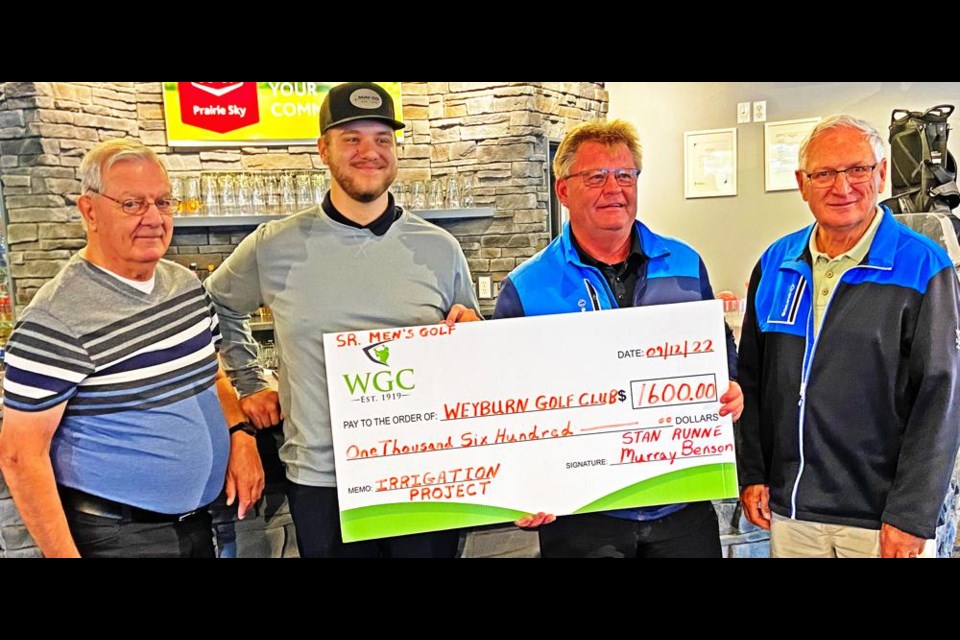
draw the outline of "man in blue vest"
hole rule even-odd
[[[933,537],[960,441],[960,295],[952,262],[940,246],[900,224],[886,207],[876,204],[888,174],[882,138],[869,123],[847,116],[833,116],[820,122],[800,147],[797,183],[817,222],[774,243],[763,253],[751,277],[740,354],[740,372],[747,408],[742,420],[738,464],[744,513],[754,524],[771,530],[772,556],[841,557],[916,557],[936,552],[925,540]]]
[[[493,317],[498,318],[531,316],[703,300],[714,298],[704,263],[693,249],[678,240],[657,235],[637,220],[637,184],[643,158],[634,126],[621,120],[583,123],[569,132],[559,146],[554,162],[558,200],[569,210],[570,220],[559,237],[504,280]],[[717,517],[710,502],[688,504],[675,504],[562,517],[541,513],[521,519],[516,523],[523,528],[538,528],[542,557],[721,557]],[[743,409],[743,396],[737,383],[733,381],[722,399],[721,415],[731,415],[735,421]],[[736,375],[736,353],[731,332],[727,331],[730,378]]]

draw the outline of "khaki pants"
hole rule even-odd
[[[776,514],[772,514],[770,550],[772,557],[860,558],[869,557],[880,557],[880,548],[879,531],[850,526],[827,524],[790,519]],[[935,557],[936,546],[934,541],[928,540],[920,557]]]

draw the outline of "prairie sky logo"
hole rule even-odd
[[[260,122],[258,90],[256,82],[179,82],[178,87],[182,123],[217,133],[227,133]]]
[[[232,83],[211,83],[191,82],[190,85],[204,92],[217,97],[221,97],[242,87],[244,83],[240,82]]]

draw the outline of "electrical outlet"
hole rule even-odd
[[[758,101],[753,103],[753,122],[765,122],[767,118],[766,111],[766,101]]]
[[[489,276],[482,276],[478,278],[478,299],[492,299],[492,278]]]
[[[751,116],[751,102],[742,102],[737,104],[737,123],[749,123]]]
[[[501,283],[499,282],[494,282],[493,285],[493,297],[496,298],[499,296],[500,291],[501,287]]]

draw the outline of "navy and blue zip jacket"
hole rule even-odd
[[[618,305],[614,294],[602,273],[597,268],[583,264],[572,241],[570,224],[566,223],[562,233],[540,252],[515,270],[503,281],[494,312],[494,319],[616,309]],[[639,237],[644,259],[640,261],[633,301],[634,307],[714,299],[714,295],[702,259],[690,246],[678,240],[655,234],[637,220],[634,228]],[[634,520],[655,520],[679,511],[686,503],[604,512],[609,515]],[[736,380],[737,356],[732,332],[726,327],[729,377]]]
[[[738,470],[740,485],[769,485],[771,510],[781,516],[814,522],[880,529],[882,522],[925,539],[933,538],[960,442],[960,298],[956,273],[946,253],[934,242],[900,224],[884,206],[879,229],[863,262],[844,273],[828,302],[818,337],[814,339],[811,256],[808,248],[812,226],[780,239],[765,251],[752,274],[740,348],[739,370],[746,406],[739,425]]]

